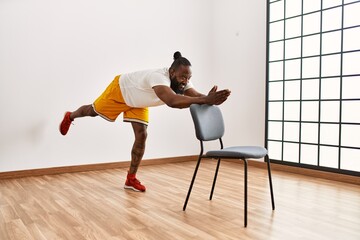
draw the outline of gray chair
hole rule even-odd
[[[200,163],[202,158],[207,158],[218,159],[212,187],[210,195],[210,200],[212,200],[214,190],[221,159],[241,159],[244,163],[244,226],[247,227],[247,167],[247,158],[255,159],[264,158],[267,163],[272,206],[272,209],[275,210],[270,164],[267,149],[259,146],[238,146],[223,148],[222,138],[225,130],[223,118],[219,107],[215,106],[192,104],[190,108],[191,115],[195,126],[196,136],[200,142],[201,148],[196,167],[192,179],[185,202],[182,210],[185,211],[197,173]],[[203,155],[204,149],[203,141],[212,141],[214,140],[219,140],[221,149],[209,151]]]

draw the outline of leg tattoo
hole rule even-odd
[[[130,174],[135,174],[137,171],[140,164],[145,151],[145,146],[147,135],[147,126],[140,123],[132,122],[132,126],[134,131],[135,136],[135,140],[131,153],[131,163],[129,171]]]
[[[145,142],[139,142],[135,141],[135,142],[132,149],[131,155],[132,161],[131,159],[131,164],[130,168],[129,173],[132,174],[136,173],[141,161],[144,154],[145,148]]]

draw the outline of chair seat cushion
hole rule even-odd
[[[253,159],[261,158],[266,156],[268,152],[266,151],[268,150],[263,147],[257,146],[236,146],[232,147],[228,147],[223,149],[209,151],[204,155],[208,157],[221,158],[255,158]]]

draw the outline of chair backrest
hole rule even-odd
[[[204,141],[208,141],[215,140],[221,138],[224,134],[225,129],[222,114],[218,106],[211,105],[207,105],[191,104],[190,109],[191,115],[195,126],[196,136],[198,140]]]

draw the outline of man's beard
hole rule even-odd
[[[175,80],[171,80],[171,86],[170,86],[173,91],[177,94],[179,94],[183,95],[184,93],[184,89],[186,88],[180,89],[180,85],[182,85]]]

